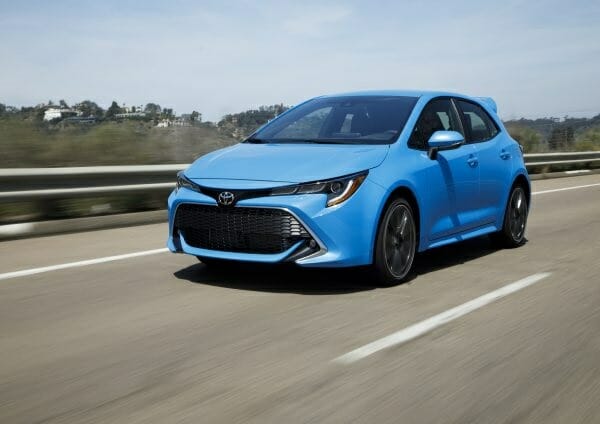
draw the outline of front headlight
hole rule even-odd
[[[192,190],[197,190],[196,185],[186,178],[184,174],[184,170],[177,173],[176,187],[178,191],[180,189],[182,188],[186,188]]]
[[[355,193],[366,178],[368,171],[360,173],[329,180],[283,187],[272,189],[271,195],[318,194],[327,194],[327,207],[335,206],[345,201]]]

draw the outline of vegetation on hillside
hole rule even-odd
[[[135,120],[119,122],[105,121],[93,125],[85,124],[45,125],[31,120],[18,117],[1,117],[0,122],[0,168],[15,167],[43,167],[101,165],[151,164],[170,163],[187,163],[202,154],[234,143],[236,140],[219,132],[215,128],[204,126],[158,128],[150,123]]]
[[[55,105],[17,109],[0,103],[0,168],[17,167],[41,167],[176,163],[188,163],[202,154],[236,143],[288,108],[283,105],[263,106],[258,109],[227,115],[216,124],[212,122],[202,122],[202,115],[196,111],[177,118],[172,110],[150,102],[139,113],[135,107],[124,109],[115,102],[105,111],[95,103],[86,100],[68,110],[77,110],[79,121],[71,117],[44,121],[44,111]],[[69,108],[62,100],[56,107]],[[158,127],[158,123],[168,123],[163,127]],[[92,117],[93,121],[80,119]]]
[[[511,120],[504,123],[511,136],[521,143],[527,152],[572,151],[600,150],[600,114],[590,118],[572,118],[566,117],[561,120],[554,118],[545,118],[533,120],[527,119]]]
[[[289,107],[279,104],[280,105],[262,106],[257,109],[253,109],[238,113],[225,115],[217,124],[219,131],[234,138],[245,138],[257,129],[275,117],[289,109]]]

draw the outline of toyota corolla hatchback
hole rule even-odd
[[[273,263],[291,262],[303,267],[342,267],[370,265],[379,284],[395,285],[408,277],[417,252],[489,233],[506,247],[516,247],[523,243],[530,198],[530,183],[519,144],[510,137],[497,115],[493,99],[438,92],[378,91],[321,96],[307,101],[287,111],[262,127],[241,143],[204,155],[178,175],[176,188],[169,198],[169,250],[193,255],[210,266],[226,265],[230,261]]]

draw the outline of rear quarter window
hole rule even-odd
[[[493,120],[485,110],[480,106],[473,103],[462,100],[457,100],[463,123],[468,141],[473,143],[486,141],[492,139],[499,133],[499,129]]]

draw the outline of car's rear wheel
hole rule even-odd
[[[390,203],[384,213],[377,234],[373,267],[378,281],[381,285],[388,286],[396,285],[406,280],[411,270],[416,252],[417,240],[417,230],[412,207],[404,198],[397,198]]]
[[[525,234],[528,212],[528,208],[527,197],[524,188],[520,185],[515,185],[511,191],[504,215],[503,228],[492,236],[502,247],[512,248],[520,246],[525,243]]]

